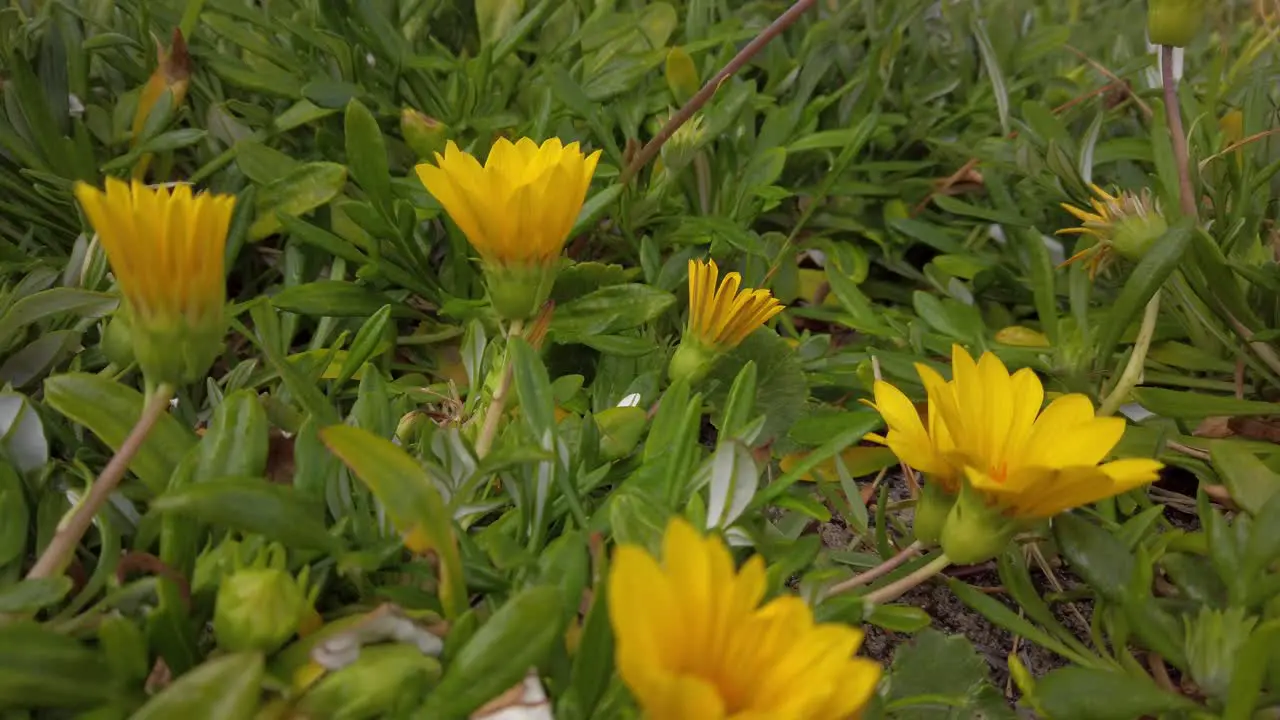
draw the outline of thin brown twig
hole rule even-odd
[[[1265,138],[1269,136],[1280,132],[1280,128],[1275,128],[1260,132],[1230,144],[1217,153],[1209,156],[1204,159],[1199,163],[1199,167],[1204,168],[1211,161],[1231,153],[1244,146]]]
[[[1113,73],[1103,65],[1070,44],[1063,46],[1068,50],[1079,57],[1112,82],[1120,85],[1134,101],[1148,119],[1152,118],[1154,114],[1150,106],[1145,103],[1140,97],[1129,88],[1128,83]]]
[[[793,5],[745,46],[683,106],[674,114],[654,137],[641,149],[627,166],[620,177],[620,183],[626,184],[649,162],[657,155],[661,148],[670,137],[714,96],[721,84],[744,66],[766,45],[791,25],[816,4],[817,0],[796,0]]]
[[[1174,47],[1164,44],[1161,48],[1161,66],[1166,117],[1172,143],[1179,179],[1179,196],[1182,213],[1193,221],[1198,221],[1198,211],[1193,188],[1191,183],[1188,144],[1183,125],[1178,97],[1177,80],[1174,75]]]
[[[871,568],[860,574],[839,583],[828,589],[824,596],[829,597],[869,584],[890,573],[917,555],[923,546],[920,542],[916,541],[893,556],[876,566]]]
[[[119,484],[130,464],[157,421],[168,409],[174,389],[168,385],[161,385],[148,399],[137,422],[117,451],[91,486],[86,496],[68,521],[59,527],[51,541],[27,575],[26,580],[59,576],[63,573],[77,546],[91,525],[95,516]]]
[[[933,200],[937,196],[945,193],[953,186],[977,167],[980,163],[979,158],[971,158],[951,175],[939,182],[912,210],[911,215],[916,216],[923,212]],[[1114,88],[1118,85],[1132,94],[1127,85],[1120,81],[1116,81],[1102,86],[1071,99],[1053,108],[1050,113],[1057,115],[1077,105],[1104,93]],[[1018,137],[1018,131],[1014,130],[1005,137],[1010,140]]]

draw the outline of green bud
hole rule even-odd
[[[448,127],[439,121],[412,108],[404,108],[401,113],[400,122],[401,133],[407,144],[419,159],[424,161],[431,160],[437,152],[443,152],[448,138]]]
[[[1148,37],[1152,44],[1185,47],[1191,43],[1200,29],[1203,22],[1205,0],[1148,0]]]
[[[1236,668],[1236,659],[1257,623],[1257,618],[1246,615],[1245,608],[1235,607],[1222,611],[1202,607],[1195,621],[1185,618],[1185,647],[1190,674],[1202,691],[1210,697],[1222,698],[1226,695]]]
[[[361,647],[358,660],[323,677],[301,699],[297,708],[310,717],[337,717],[363,718],[400,716],[392,710],[419,705],[423,695],[439,681],[442,673],[440,662],[436,658],[423,654],[414,644],[388,643]]]
[[[510,265],[505,266],[494,263],[484,263],[484,272],[491,304],[499,316],[508,320],[526,320],[532,318],[547,300],[550,295],[559,267],[557,262],[552,264],[524,266]]]
[[[696,66],[692,58],[687,51],[680,47],[673,47],[668,52],[665,65],[665,74],[667,85],[677,103],[682,105],[688,102],[700,89],[700,83]]]
[[[258,650],[269,653],[279,648],[296,632],[306,606],[304,593],[294,578],[283,570],[270,568],[252,568],[237,571],[224,579],[217,593],[214,618],[214,632],[220,647],[231,652]]]
[[[619,459],[631,453],[640,441],[646,427],[648,419],[647,412],[640,407],[611,407],[595,415],[595,420],[600,431],[600,453],[603,460],[610,461]]]
[[[130,320],[133,349],[139,365],[147,379],[155,383],[188,384],[203,381],[216,357],[224,350],[227,324],[220,307],[216,317],[203,318],[200,322],[192,323],[185,318],[177,318],[171,322],[140,322],[136,316]]]
[[[913,531],[917,540],[926,545],[933,545],[938,543],[949,514],[957,498],[945,490],[941,483],[927,479],[913,513]]]
[[[120,368],[126,367],[135,362],[135,358],[131,328],[127,311],[114,315],[108,323],[103,333],[101,348],[108,361]]]
[[[1005,548],[1016,530],[1016,525],[1011,519],[1003,515],[998,508],[988,505],[984,497],[965,480],[958,499],[951,508],[941,534],[941,546],[945,554],[956,564],[969,565],[987,561],[999,555]]]
[[[681,343],[672,357],[668,369],[668,373],[672,383],[682,378],[692,385],[705,377],[717,358],[717,354],[712,350],[691,339],[685,338]]]
[[[1140,261],[1153,244],[1168,231],[1167,223],[1162,214],[1156,212],[1130,215],[1116,221],[1110,241],[1118,254],[1134,262]]]
[[[705,141],[706,135],[701,116],[696,115],[675,131],[669,140],[660,148],[660,157],[665,167],[669,172],[674,173],[681,170],[694,160]]]

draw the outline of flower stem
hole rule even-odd
[[[1145,361],[1154,333],[1159,313],[1161,298],[1161,292],[1157,289],[1146,306],[1140,329],[1127,364],[1112,390],[1103,401],[1097,413],[1100,416],[1112,416],[1126,400],[1129,394],[1141,379],[1145,365]]]
[[[497,388],[491,401],[485,412],[483,425],[475,444],[477,458],[481,459],[487,455],[495,439],[513,379],[513,366],[510,355],[509,343],[511,339],[521,336],[523,332],[523,321],[513,320],[510,325],[508,332],[508,348],[504,365],[504,369]]]
[[[824,596],[829,597],[869,584],[890,573],[917,555],[923,546],[918,540],[911,544],[880,564],[860,574],[839,583],[828,589]]]
[[[27,580],[58,576],[64,571],[81,539],[87,531],[96,515],[119,484],[134,457],[158,420],[167,410],[175,389],[171,385],[161,384],[148,398],[141,415],[129,434],[90,488],[87,495],[68,521],[59,527],[50,543],[27,575]]]
[[[867,594],[864,598],[865,603],[872,606],[889,603],[938,574],[952,563],[945,553],[940,553],[937,557],[912,573]]]
[[[1174,76],[1174,46],[1164,45],[1161,48],[1161,66],[1166,118],[1172,141],[1179,181],[1179,194],[1181,211],[1187,217],[1193,220],[1198,220],[1197,206],[1190,176],[1187,138],[1184,131],[1178,98],[1177,80]]]
[[[792,6],[764,29],[736,55],[669,119],[661,129],[637,154],[621,175],[619,182],[626,184],[650,161],[657,155],[660,149],[671,136],[713,97],[721,84],[745,65],[766,45],[816,4],[818,0],[796,0]]]

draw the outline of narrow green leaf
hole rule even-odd
[[[333,425],[320,430],[320,437],[331,452],[340,458],[380,501],[398,531],[407,536],[405,541],[416,552],[433,551],[439,564],[441,601],[446,618],[455,619],[468,609],[468,602],[456,536],[452,519],[439,492],[419,463],[391,442],[361,429],[343,425]]]
[[[1147,303],[1177,267],[1190,244],[1194,229],[1186,222],[1173,227],[1154,243],[1130,275],[1120,294],[1112,305],[1099,331],[1096,357],[1105,364],[1124,333],[1143,311]]]
[[[272,304],[279,309],[304,315],[331,317],[370,317],[389,304],[395,317],[423,317],[421,313],[400,302],[394,302],[385,296],[367,287],[355,283],[335,280],[321,280],[285,288],[272,297]]]
[[[1145,716],[1155,716],[1161,713],[1194,710],[1198,705],[1182,696],[1167,692],[1159,687],[1147,675],[1074,667],[1069,667],[1052,671],[1036,683],[1036,699],[1045,712],[1056,720],[1130,720]]]
[[[114,450],[118,450],[142,413],[144,402],[142,394],[104,377],[81,373],[69,373],[47,378],[44,385],[46,403],[65,416],[90,430]],[[197,442],[196,436],[168,413],[162,414],[129,466],[154,494],[164,491],[174,470],[183,457]]]
[[[240,720],[254,716],[262,690],[261,685],[264,678],[264,659],[260,653],[227,654],[208,661],[195,669],[182,675],[147,702],[144,706],[131,716],[131,720],[168,720],[181,717],[191,720]]]
[[[323,507],[290,487],[271,483],[263,478],[243,477],[223,477],[188,486],[165,493],[152,503],[152,509],[162,513],[174,513],[196,519],[213,525],[261,534],[290,546],[338,553],[342,548],[342,543],[328,532],[323,522]]]
[[[384,212],[389,212],[392,200],[390,171],[384,139],[374,116],[359,100],[353,99],[347,103],[344,120],[347,162],[354,180]]]

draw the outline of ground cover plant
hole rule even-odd
[[[194,0],[13,0],[0,14],[0,718],[798,718],[1246,719],[1280,717],[1280,283],[1277,279],[1277,6],[1265,0],[688,1],[597,0]]]

